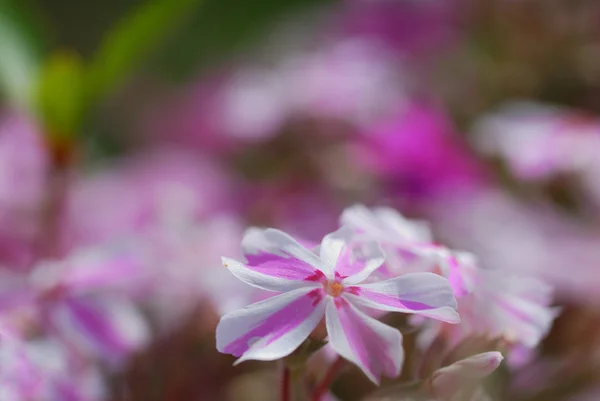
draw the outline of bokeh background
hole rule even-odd
[[[438,242],[475,253],[483,266],[542,280],[553,288],[552,305],[562,309],[546,337],[520,360],[505,363],[487,384],[490,400],[537,401],[600,399],[600,71],[600,3],[592,0],[163,0],[148,1],[0,0],[0,330],[0,394],[3,400],[187,400],[277,400],[275,365],[249,362],[232,368],[233,359],[215,351],[214,329],[220,315],[261,298],[245,288],[221,266],[220,256],[239,257],[243,230],[252,225],[277,227],[309,242],[337,228],[341,210],[357,203],[392,206],[408,217],[428,220]],[[345,369],[332,388],[339,400],[363,400],[374,388],[357,370]],[[473,345],[478,351],[499,348],[498,338]],[[401,389],[394,396],[374,394],[371,399],[408,399]],[[309,371],[309,379],[322,373],[319,361]],[[411,379],[407,368],[400,380]]]

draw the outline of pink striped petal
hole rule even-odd
[[[384,281],[375,283],[347,287],[347,292],[344,296],[355,303],[379,310],[409,313],[414,313],[450,323],[458,323],[461,319],[456,311],[457,305],[452,288],[446,279],[438,275],[426,272],[408,274]]]
[[[402,244],[416,242],[432,242],[432,237],[431,232],[428,225],[423,221],[407,219],[394,209],[387,207],[378,207],[370,209],[362,205],[358,204],[344,210],[340,218],[341,224],[347,225],[358,231],[371,237],[379,241],[383,244]]]
[[[85,351],[91,352],[100,357],[108,359],[112,362],[117,362],[130,353],[146,345],[149,340],[149,329],[141,315],[131,303],[124,299],[119,300],[112,298],[95,299],[71,298],[58,305],[53,309],[52,322],[63,337]]]
[[[356,241],[351,243],[344,247],[338,260],[336,267],[336,276],[343,278],[343,283],[346,285],[358,284],[366,279],[376,270],[382,265],[385,259],[385,255],[378,242],[369,240],[370,241]]]
[[[354,233],[349,227],[342,227],[336,231],[326,235],[322,240],[319,251],[323,270],[328,279],[333,279],[337,268],[338,261],[341,257],[342,251],[350,241]]]
[[[236,277],[250,285],[267,290],[281,292],[299,288],[311,283],[318,283],[326,278],[320,270],[320,262],[315,254],[301,245],[290,236],[278,230],[252,228],[246,232],[242,244],[247,262],[242,263],[229,259],[223,258],[223,263]]]
[[[294,265],[277,264],[273,263],[268,275],[254,269],[255,266],[250,266],[228,258],[222,258],[223,265],[234,275],[242,281],[254,287],[269,291],[280,292],[285,292],[301,288],[322,288],[321,281],[326,278],[320,271],[316,270],[314,274],[310,276],[306,276],[299,280],[288,278],[294,276],[294,272],[290,270]],[[272,274],[277,272],[277,276]]]
[[[220,321],[216,329],[217,349],[221,352],[240,357],[236,363],[251,359],[256,360],[275,360],[286,356],[293,352],[308,336],[315,328],[323,317],[325,309],[324,293],[321,289],[309,288],[303,288],[281,294],[249,306],[241,310],[227,314]]]
[[[378,384],[382,375],[390,377],[395,377],[399,375],[404,357],[401,334],[398,330],[388,326],[366,315],[343,298],[337,298],[327,303],[326,316],[326,324],[329,337],[329,342],[338,354],[357,365],[369,379]]]
[[[356,232],[348,227],[343,227],[324,237],[320,249],[320,255],[325,272],[329,279],[344,279],[344,283],[351,284],[355,284],[363,281],[375,270],[383,264],[385,257],[381,248],[377,242],[373,240],[364,240],[360,239],[356,236]]]
[[[60,282],[69,287],[73,293],[87,293],[100,290],[123,290],[127,292],[142,287],[142,283],[148,278],[143,258],[131,248],[123,247],[110,247],[90,248],[73,254],[65,264],[65,269]]]

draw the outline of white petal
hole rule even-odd
[[[348,227],[342,227],[336,231],[326,235],[322,240],[321,245],[319,250],[323,271],[327,277],[331,279],[333,278],[337,263],[343,248],[347,245],[354,234],[354,231]]]
[[[460,319],[456,311],[457,305],[452,288],[447,280],[439,275],[425,272],[408,274],[380,282],[350,287],[348,293],[344,295],[353,302],[368,307],[386,311],[393,311],[407,313],[414,313],[451,323],[459,323]]]
[[[398,330],[384,324],[366,315],[341,297],[327,302],[326,320],[329,342],[338,354],[357,365],[371,381],[378,384],[381,376],[395,377],[399,375],[404,357],[401,334]]]
[[[324,294],[322,290],[310,288],[304,288],[291,291],[251,305],[241,310],[227,314],[220,321],[216,329],[217,349],[221,352],[228,353],[240,357],[236,363],[249,359],[260,360],[275,360],[289,355],[303,342],[319,323],[324,313]]]
[[[354,242],[351,246],[346,247],[351,254],[352,264],[358,268],[356,273],[344,278],[343,283],[346,285],[352,285],[360,283],[366,279],[385,262],[385,254],[378,242],[369,240],[367,241]],[[339,271],[343,270],[344,266],[340,266],[340,262],[338,259],[338,265],[335,271]]]

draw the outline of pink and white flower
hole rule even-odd
[[[415,273],[376,283],[366,284],[362,283],[384,262],[384,255],[376,241],[351,242],[352,231],[345,227],[323,238],[317,255],[283,232],[274,229],[250,230],[241,243],[247,260],[244,264],[224,257],[222,262],[236,277],[250,285],[280,294],[224,316],[217,327],[217,349],[240,358],[235,363],[247,360],[275,360],[289,355],[313,332],[324,316],[330,344],[338,354],[360,367],[370,380],[378,384],[381,375],[394,377],[399,374],[403,360],[402,337],[399,331],[370,317],[362,308],[418,314],[451,323],[458,323],[460,319],[456,311],[456,301],[448,281],[442,277],[431,273]]]
[[[532,350],[549,330],[558,310],[548,306],[552,300],[552,288],[534,277],[524,274],[516,274],[505,269],[483,269],[474,255],[467,252],[454,251],[431,242],[432,235],[422,222],[408,220],[391,208],[375,208],[371,210],[361,205],[345,209],[340,222],[349,226],[365,239],[377,239],[386,253],[386,272],[390,277],[407,272],[429,271],[442,275],[448,279],[458,300],[458,308],[462,322],[452,326],[436,322],[429,322],[419,338],[421,347],[427,347],[436,336],[443,335],[452,347],[471,335],[487,335],[491,337],[502,337],[517,349]],[[412,323],[420,323],[421,319],[415,318]]]
[[[472,255],[465,252],[456,252],[433,242],[433,236],[427,223],[421,221],[407,219],[395,210],[388,207],[380,207],[369,209],[362,205],[356,205],[344,210],[340,219],[341,224],[348,226],[355,230],[357,234],[365,238],[378,241],[386,255],[386,261],[385,268],[379,270],[381,274],[389,278],[410,272],[418,272],[429,271],[440,274],[448,279],[457,297],[462,296],[472,291],[473,285],[472,271],[473,271]]]
[[[143,260],[125,248],[98,247],[75,252],[63,260],[39,262],[28,277],[14,275],[3,277],[9,283],[0,290],[0,304],[7,327],[16,333],[40,329],[44,333],[55,337],[67,344],[80,355],[95,358],[117,365],[132,353],[146,346],[150,339],[150,329],[141,313],[129,297],[146,280],[142,267]]]

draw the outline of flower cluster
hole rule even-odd
[[[223,316],[217,328],[217,348],[221,351],[238,357],[237,363],[247,360],[274,360],[286,357],[296,350],[309,336],[319,337],[318,328],[324,317],[328,344],[337,354],[356,365],[375,383],[379,383],[381,376],[398,377],[404,358],[401,332],[381,322],[382,312],[398,312],[411,314],[416,318],[414,324],[422,327],[421,344],[425,348],[432,339],[443,339],[451,348],[468,338],[481,335],[501,339],[511,346],[509,350],[533,349],[547,332],[557,313],[547,306],[550,301],[547,287],[534,279],[511,277],[504,273],[479,267],[474,256],[465,252],[457,252],[432,242],[431,234],[424,223],[407,220],[391,208],[368,209],[360,204],[344,211],[340,220],[343,227],[325,236],[318,247],[305,247],[288,235],[276,229],[252,229],[245,235],[242,245],[246,261],[242,263],[223,257],[223,265],[240,280],[254,287],[281,293]]]
[[[0,401],[83,401],[126,400],[273,401],[340,400],[533,401],[598,400],[600,306],[600,127],[598,34],[594,17],[600,14],[600,2],[523,2],[500,0],[347,0],[335,3],[257,1],[246,14],[242,0],[224,0],[193,9],[198,0],[148,0],[103,36],[85,21],[91,14],[109,15],[110,2],[89,2],[81,19],[81,54],[54,47],[37,35],[52,25],[52,38],[72,37],[58,7],[41,28],[28,30],[27,10],[17,2],[0,2]],[[137,75],[134,67],[167,31],[184,33],[146,61],[168,60]],[[250,38],[251,25],[271,18],[261,41]],[[174,81],[162,73],[201,70],[200,74]],[[229,47],[253,43],[238,54],[227,54]],[[100,40],[98,50],[87,46],[89,36]],[[80,8],[65,7],[74,19]],[[293,13],[275,21],[286,8]]]

